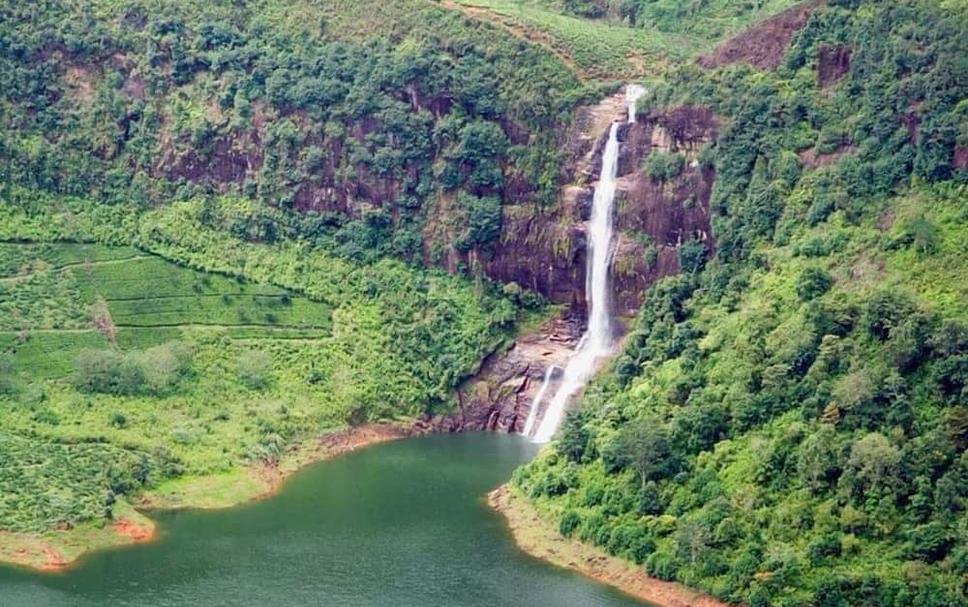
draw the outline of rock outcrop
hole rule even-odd
[[[547,369],[553,365],[563,367],[575,346],[583,329],[582,322],[578,317],[567,316],[552,319],[541,326],[538,330],[511,343],[506,350],[495,353],[485,360],[479,373],[462,385],[457,394],[459,409],[451,414],[422,420],[418,426],[438,431],[455,432],[470,430],[484,430],[513,433],[522,431],[533,400],[539,389]]]

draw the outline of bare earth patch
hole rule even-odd
[[[530,555],[573,570],[601,582],[615,587],[635,597],[663,607],[727,607],[727,604],[676,583],[659,580],[648,576],[643,569],[618,558],[609,555],[598,548],[561,536],[550,522],[540,516],[524,497],[517,495],[507,486],[503,486],[488,494],[488,501],[491,507],[503,514],[519,548]]]

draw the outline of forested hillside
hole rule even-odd
[[[524,304],[539,305],[540,298],[513,288],[507,294],[478,273],[474,281],[427,269],[441,249],[465,252],[485,246],[500,233],[504,199],[548,205],[560,177],[554,128],[586,91],[562,64],[539,49],[425,2],[399,0],[372,12],[356,2],[0,2],[0,73],[7,84],[0,95],[0,524],[2,558],[43,559],[40,549],[17,557],[17,537],[65,538],[50,531],[101,526],[126,509],[125,499],[146,490],[178,491],[199,480],[208,491],[193,494],[202,503],[231,503],[260,491],[245,475],[293,457],[294,448],[336,427],[444,413],[455,405],[454,388],[508,338]],[[439,243],[423,235],[428,215],[447,222]],[[446,213],[433,211],[444,191],[452,206]]]
[[[968,178],[967,167],[968,15],[958,3],[833,1],[815,11],[772,72],[741,62],[711,70],[688,64],[668,74],[639,112],[645,114],[685,105],[709,107],[723,123],[718,139],[699,155],[717,175],[711,199],[714,241],[680,253],[684,273],[652,286],[622,352],[607,373],[589,388],[552,448],[516,475],[515,485],[560,524],[560,532],[634,561],[658,578],[680,581],[732,602],[754,606],[967,605],[968,537]],[[648,158],[642,169],[658,180],[683,170],[682,151]]]
[[[376,13],[354,2],[297,2],[218,3],[184,2],[5,3],[3,34],[4,108],[2,150],[7,180],[53,192],[92,198],[102,203],[147,205],[216,193],[238,193],[276,207],[304,212],[316,219],[306,233],[340,254],[365,262],[388,254],[421,260],[423,221],[440,188],[450,191],[456,204],[447,219],[457,225],[455,247],[462,251],[484,245],[500,233],[502,199],[546,202],[554,198],[559,168],[554,146],[563,112],[585,93],[572,74],[545,52],[421,1],[388,2]],[[254,225],[237,228],[267,241],[256,216]]]
[[[709,107],[724,123],[718,140],[699,156],[717,173],[712,196],[714,246],[699,247],[680,276],[663,280],[648,291],[640,315],[613,367],[589,389],[552,449],[515,476],[516,486],[559,523],[561,532],[641,564],[655,577],[683,582],[729,601],[751,605],[965,605],[968,568],[968,207],[968,104],[968,11],[933,2],[838,2],[816,9],[773,72],[757,70],[742,62],[710,71],[690,64],[670,73],[640,110],[642,114],[685,104]],[[648,158],[643,169],[660,180],[683,169],[672,154]]]

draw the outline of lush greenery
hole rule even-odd
[[[104,216],[89,201],[18,191],[0,204],[0,236],[5,240],[0,292],[3,324],[0,328],[0,423],[4,458],[0,529],[35,531],[110,517],[115,499],[172,478],[217,474],[246,465],[276,462],[288,446],[334,427],[380,419],[408,418],[451,407],[453,387],[505,338],[516,309],[487,283],[469,284],[455,277],[421,271],[388,259],[365,267],[332,256],[302,240],[257,245],[234,236],[228,226],[242,214],[252,212],[255,203],[237,199],[179,203],[145,214],[125,205]],[[112,243],[126,240],[139,247],[61,242],[95,240]]]
[[[553,448],[515,476],[516,484],[560,524],[560,531],[642,564],[653,576],[681,581],[728,600],[755,606],[966,605],[968,551],[968,174],[955,165],[955,149],[968,147],[966,47],[968,14],[933,2],[831,2],[812,17],[775,73],[760,73],[742,65],[709,73],[685,66],[646,102],[657,108],[687,103],[708,105],[725,121],[719,140],[703,156],[714,158],[717,180],[713,194],[715,250],[704,265],[690,250],[688,271],[651,288],[622,354],[569,418]],[[852,49],[849,70],[833,88],[820,90],[816,69],[821,50],[844,45]],[[646,165],[653,178],[665,177],[668,158]]]
[[[291,445],[337,426],[444,411],[453,405],[453,388],[507,337],[519,302],[540,307],[540,297],[517,289],[508,290],[515,303],[479,276],[473,282],[420,268],[427,257],[448,252],[466,258],[485,253],[501,233],[505,205],[515,204],[538,212],[554,198],[560,178],[559,138],[571,107],[597,89],[585,87],[553,53],[423,0],[392,0],[379,6],[339,0],[231,2],[117,0],[0,2],[0,270],[0,494],[0,530],[36,531],[110,517],[115,498],[175,477],[196,478],[251,464],[274,463]]]
[[[426,222],[439,219],[436,201],[447,194],[487,202],[487,226],[461,244],[482,249],[500,233],[500,205],[495,223],[491,200],[541,206],[553,199],[559,179],[558,127],[577,101],[596,90],[580,86],[571,70],[545,51],[422,0],[392,0],[375,11],[363,3],[302,0],[279,2],[148,2],[139,0],[78,3],[59,0],[38,5],[0,1],[0,74],[7,83],[0,94],[0,154],[4,159],[0,181],[110,203],[133,203],[143,207],[170,200],[234,193],[280,208],[308,212],[304,231],[336,254],[366,262],[387,255],[420,260]],[[240,235],[263,242],[278,238],[258,216],[232,227]]]

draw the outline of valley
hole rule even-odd
[[[661,605],[953,607],[968,604],[968,70],[968,10],[952,0],[703,1],[643,0],[298,0],[238,2],[111,0],[0,2],[0,252],[0,561],[0,593],[18,604],[278,604],[460,604]],[[629,597],[572,574],[568,569],[620,587]]]

